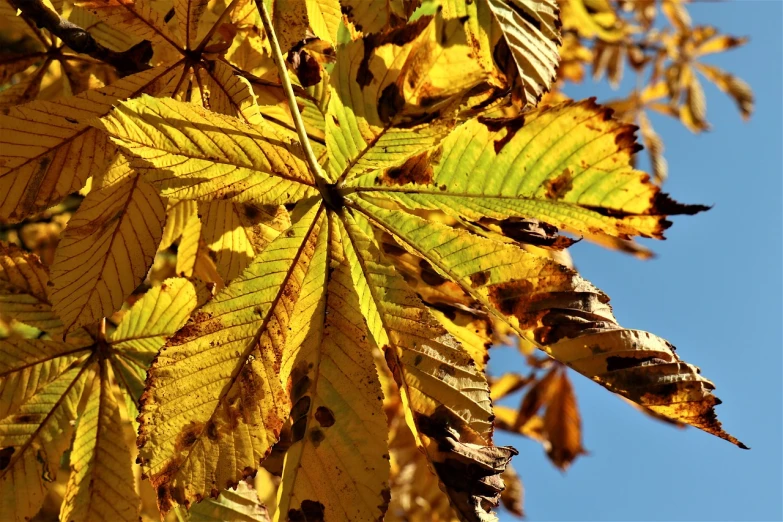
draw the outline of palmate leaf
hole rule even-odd
[[[192,284],[183,279],[170,279],[146,293],[123,317],[116,330],[105,340],[82,337],[69,338],[68,342],[15,338],[0,339],[0,453],[0,489],[3,513],[11,520],[27,520],[38,511],[44,498],[46,483],[54,481],[63,451],[71,444],[71,434],[75,434],[70,460],[71,470],[61,514],[64,520],[87,521],[99,519],[126,521],[138,520],[139,499],[135,492],[131,458],[133,453],[127,437],[130,424],[121,420],[136,412],[136,402],[143,386],[145,370],[167,336],[178,330],[195,307],[196,297]],[[116,387],[121,391],[122,399],[118,399]]]

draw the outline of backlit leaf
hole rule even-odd
[[[314,254],[320,227],[324,226],[324,215],[319,205],[314,205],[289,230],[272,242],[237,279],[196,314],[159,354],[150,371],[148,388],[142,400],[138,443],[142,465],[156,490],[160,509],[166,513],[174,503],[185,505],[207,496],[216,497],[221,489],[254,471],[276,441],[290,407],[290,402],[276,374],[288,329],[296,327],[290,312],[301,294],[308,295],[305,276]]]
[[[13,108],[7,116],[0,114],[0,218],[17,221],[36,211],[42,210],[58,202],[70,193],[80,190],[89,176],[104,170],[114,158],[114,149],[104,135],[90,125],[91,118],[106,115],[117,100],[128,98],[143,92],[154,92],[158,84],[171,72],[171,67],[158,67],[127,77],[98,91],[87,91],[79,95],[54,101],[37,101]]]
[[[277,135],[274,129],[267,125],[251,127],[239,120],[207,111],[199,107],[169,99],[143,97],[120,104],[111,114],[101,120],[101,127],[128,153],[145,161],[138,167],[149,181],[159,188],[163,196],[178,199],[232,199],[236,201],[252,200],[260,204],[277,204],[293,202],[314,193],[312,176],[302,161],[298,146]]]
[[[56,252],[51,270],[53,287],[49,294],[54,307],[66,326],[66,330],[94,322],[120,308],[122,303],[143,280],[151,264],[162,235],[165,208],[155,189],[137,174],[120,182],[89,194],[70,221]]]

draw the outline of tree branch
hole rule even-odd
[[[109,49],[97,42],[91,34],[82,28],[62,18],[39,0],[10,0],[11,5],[20,10],[22,14],[40,28],[45,28],[60,39],[72,50],[92,57],[116,68],[119,74],[123,76],[151,68],[149,62],[152,56],[152,47],[150,42],[145,40],[124,51],[120,52]]]

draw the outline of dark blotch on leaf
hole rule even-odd
[[[419,261],[419,266],[421,270],[421,278],[423,282],[431,286],[438,286],[446,282],[447,280],[438,274],[432,267],[428,261],[423,259]]]
[[[323,431],[317,428],[310,429],[310,439],[314,446],[318,447],[325,437]]]
[[[14,447],[9,446],[0,450],[0,470],[3,470],[7,468],[11,460],[12,456],[15,451]]]
[[[524,115],[512,118],[491,118],[479,117],[478,121],[486,126],[489,131],[495,133],[500,131],[506,128],[506,134],[501,138],[495,141],[493,145],[496,154],[500,153],[504,146],[511,141],[517,132],[524,126],[525,122]]]
[[[391,83],[384,88],[378,101],[377,108],[378,114],[381,121],[386,124],[390,124],[393,119],[401,112],[405,105],[405,100],[401,93],[397,83]]]
[[[322,427],[331,427],[335,422],[335,418],[333,412],[328,408],[324,406],[319,406],[314,414],[316,419]]]
[[[380,179],[381,184],[396,186],[410,184],[428,185],[433,183],[433,171],[430,163],[428,154],[425,152],[412,157],[405,161],[401,166],[388,169]]]

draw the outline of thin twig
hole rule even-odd
[[[289,78],[287,68],[268,12],[262,0],[255,0],[258,9],[273,52],[273,57],[277,66],[281,83],[288,100],[288,104],[293,117],[294,123],[308,166],[316,181],[316,185],[324,196],[328,198],[328,182],[323,176],[314,152],[309,141],[297,103],[292,85]]]
[[[121,76],[138,72],[151,68],[148,62],[152,55],[152,47],[150,42],[145,40],[122,52],[114,51],[105,47],[96,41],[92,35],[82,28],[62,18],[54,11],[45,6],[41,0],[10,0],[11,4],[16,8],[29,20],[33,22],[40,28],[45,28],[60,39],[73,51],[87,55],[115,67]]]

